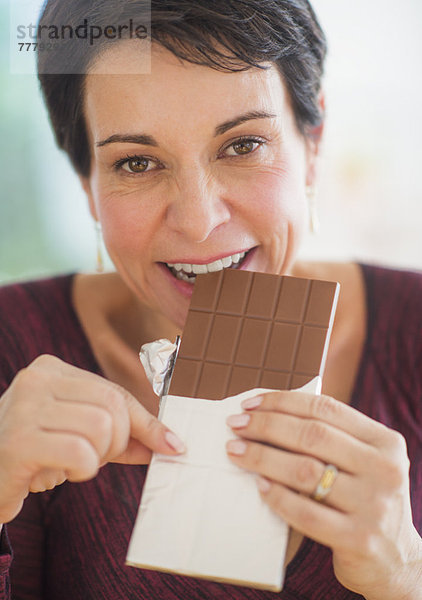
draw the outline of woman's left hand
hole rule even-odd
[[[422,540],[413,526],[409,490],[409,464],[405,441],[402,435],[373,420],[349,406],[326,396],[318,396],[297,392],[273,392],[243,402],[244,414],[229,417],[228,423],[241,439],[230,441],[227,448],[230,457],[235,464],[260,475],[258,483],[263,498],[293,529],[332,549],[334,570],[337,578],[342,585],[370,600],[408,599],[417,600],[422,599]],[[335,464],[338,474],[328,494],[323,501],[316,501],[313,496],[327,464]]]

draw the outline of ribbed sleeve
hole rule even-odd
[[[10,577],[9,572],[12,560],[12,549],[11,549],[7,534],[7,528],[4,524],[0,536],[0,600],[10,600]]]
[[[72,275],[65,275],[56,278],[11,285],[0,288],[0,395],[19,371],[41,354],[53,354],[71,364],[90,370],[99,370],[77,318],[71,302]]]

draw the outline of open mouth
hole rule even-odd
[[[196,264],[178,263],[174,264],[170,263],[164,263],[175,277],[180,280],[193,284],[195,281],[196,275],[220,271],[227,268],[231,268],[235,269],[240,267],[252,249],[246,252],[237,253],[233,255],[205,264]]]

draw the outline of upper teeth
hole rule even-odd
[[[238,263],[245,257],[246,251],[241,253],[237,253],[231,256],[226,257],[207,264],[191,264],[177,263],[175,264],[167,263],[169,267],[175,269],[177,272],[192,273],[192,277],[198,274],[202,274],[210,272],[215,272],[230,267],[234,264]]]

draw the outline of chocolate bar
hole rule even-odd
[[[329,339],[339,288],[339,283],[229,269],[197,276],[179,351],[169,390],[172,395],[220,400],[257,387],[273,389],[295,389],[304,385],[323,372]]]
[[[288,540],[288,525],[275,512],[271,511],[259,493],[254,474],[233,464],[225,449],[227,441],[235,435],[226,424],[226,417],[242,412],[242,401],[274,389],[300,388],[304,392],[318,394],[339,287],[336,283],[226,269],[225,271],[197,276],[189,312],[168,394],[162,397],[159,419],[185,442],[186,453],[175,456],[153,454],[126,560],[129,565],[279,592],[283,586],[285,556]]]

